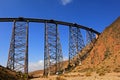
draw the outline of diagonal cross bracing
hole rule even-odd
[[[45,23],[45,40],[44,57],[44,73],[45,75],[49,74],[53,74],[54,73],[59,72],[63,69],[62,66],[62,62],[63,58],[62,53],[62,48],[60,43],[60,39],[58,31],[58,25],[61,25],[70,27],[69,30],[69,64],[71,63],[75,63],[75,65],[77,61],[81,61],[85,59],[88,54],[88,52],[92,49],[93,45],[92,43],[96,42],[95,41],[95,35],[99,36],[97,35],[101,34],[95,30],[94,30],[91,28],[90,28],[74,23],[60,21],[58,21],[51,19],[49,20],[45,19],[27,18],[20,17],[18,18],[0,18],[0,22],[13,22],[14,20],[14,25],[13,29],[11,42],[10,45],[9,54],[8,58],[7,67],[14,70],[21,71],[27,73],[28,71],[28,21],[30,22],[41,23]],[[81,29],[85,30],[86,32],[86,38],[84,34],[82,37]],[[87,40],[84,40],[85,38]],[[81,55],[76,55],[79,54]],[[82,56],[81,54],[82,52]],[[84,39],[83,38],[84,36]],[[86,54],[83,54],[84,53]]]
[[[10,46],[8,58],[7,67],[13,70],[20,71],[26,73],[28,73],[28,22],[18,22],[14,21],[14,24],[12,32],[12,36]]]
[[[86,30],[86,45],[92,42],[96,37],[94,32]]]
[[[80,32],[80,28],[72,27],[70,25],[69,30],[69,65],[71,65],[75,64],[76,60],[80,59],[79,58],[79,55],[78,57],[74,57],[78,55],[77,54],[81,51],[79,50],[83,50],[81,49],[84,48],[85,45],[84,42],[81,31]]]
[[[45,23],[45,41],[44,56],[44,75],[49,75],[54,74],[60,71],[62,68],[61,66],[63,57],[62,55],[62,51],[61,47],[60,40],[58,32],[58,28],[57,24],[51,24]]]

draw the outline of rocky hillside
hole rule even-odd
[[[6,68],[2,66],[0,66],[0,80],[25,80],[25,77],[27,77],[20,72],[16,72]]]
[[[120,17],[118,17],[117,20],[116,20],[102,32],[95,44],[92,50],[91,51],[89,56],[83,61],[82,66],[79,66],[75,68],[78,69],[82,69],[80,70],[87,68],[93,68],[95,71],[95,69],[99,70],[103,69],[103,71],[108,72],[120,72],[120,63],[119,65],[120,61]]]
[[[14,75],[16,75],[16,73],[12,71],[1,66],[0,67],[0,80],[7,80],[12,79],[10,80],[15,79],[16,80],[18,78]]]

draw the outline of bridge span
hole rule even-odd
[[[76,23],[65,22],[63,21],[59,21],[51,19],[49,20],[45,19],[27,18],[20,17],[18,18],[0,18],[0,22],[13,22],[14,25],[12,29],[12,34],[9,51],[8,56],[8,58],[7,67],[14,70],[23,72],[27,74],[28,74],[28,50],[29,44],[28,46],[29,32],[29,23],[34,23],[32,22],[39,23],[44,23],[44,41],[45,39],[44,48],[44,75],[53,74],[60,72],[64,70],[63,65],[63,61],[62,46],[60,42],[59,31],[58,29],[59,25],[68,26],[69,28],[69,56],[68,54],[69,60],[69,65],[73,64],[77,62],[79,62],[79,64],[82,60],[81,59],[85,58],[87,54],[92,48],[94,46],[90,47],[89,47],[89,51],[87,47],[89,46],[91,46],[92,43],[95,43],[96,38],[96,34],[98,37],[100,34],[99,32],[91,28],[89,28],[85,26],[80,25]],[[86,42],[87,40],[86,44],[85,41],[83,38],[82,30],[85,30],[86,32]],[[79,56],[82,55],[85,54],[84,56]],[[80,54],[78,53],[83,52]],[[81,51],[84,50],[86,51]]]

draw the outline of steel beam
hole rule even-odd
[[[32,22],[45,23],[45,34],[44,51],[44,75],[54,74],[58,72],[62,71],[62,59],[63,61],[62,48],[60,43],[60,39],[58,31],[58,25],[62,25],[70,27],[69,28],[69,65],[72,64],[74,64],[82,58],[78,57],[76,59],[77,54],[85,47],[85,43],[87,47],[87,45],[91,44],[91,43],[95,38],[95,34],[99,35],[100,33],[96,31],[91,28],[86,27],[75,23],[71,23],[67,22],[52,20],[43,19],[27,18],[20,17],[18,18],[0,18],[0,22],[14,22],[13,30],[12,35],[10,46],[8,59],[7,66],[9,68],[17,71],[21,71],[25,73],[28,73],[28,25],[29,27],[28,22]],[[86,35],[86,42],[84,43],[85,39],[84,41],[81,31],[81,30],[85,30],[87,32]],[[87,53],[89,51],[86,51],[86,55]],[[90,48],[91,50],[91,47]]]
[[[94,32],[86,30],[86,45],[92,42],[92,41],[96,39],[96,36]]]
[[[69,30],[69,65],[72,66],[80,59],[78,55],[77,54],[81,51],[79,50],[83,50],[81,49],[85,47],[85,46],[84,42],[81,31],[80,32],[80,28],[72,27],[70,25]],[[75,57],[76,56],[78,57]]]
[[[92,31],[93,32],[97,34],[100,34],[98,31],[94,30],[91,28],[85,27],[87,26],[80,25],[76,23],[65,22],[63,21],[59,21],[51,19],[50,20],[44,19],[28,18],[18,17],[20,18],[0,18],[0,22],[13,22],[14,20],[17,21],[28,22],[26,21],[32,22],[43,23],[47,23],[45,22],[50,23],[61,25],[70,26],[71,26],[79,28],[86,30]]]
[[[57,24],[55,24],[45,23],[45,42],[44,57],[44,75],[47,75],[45,76],[49,75],[54,74],[60,71],[61,69],[62,59],[63,59],[61,46],[60,41],[60,40],[58,32],[58,28]]]
[[[11,41],[10,46],[8,58],[7,67],[14,70],[19,71],[20,71],[27,74],[28,72],[28,22],[20,22],[14,21],[14,25],[13,28]]]

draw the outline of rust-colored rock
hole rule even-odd
[[[120,61],[120,17],[118,17],[117,20],[116,20],[102,32],[95,44],[95,45],[91,51],[89,56],[83,61],[82,66],[77,66],[80,68],[78,69],[89,68],[94,68],[92,67],[96,68],[105,67],[109,67],[110,71],[114,71],[116,67],[117,68],[119,67],[120,69],[120,63],[119,65]]]

